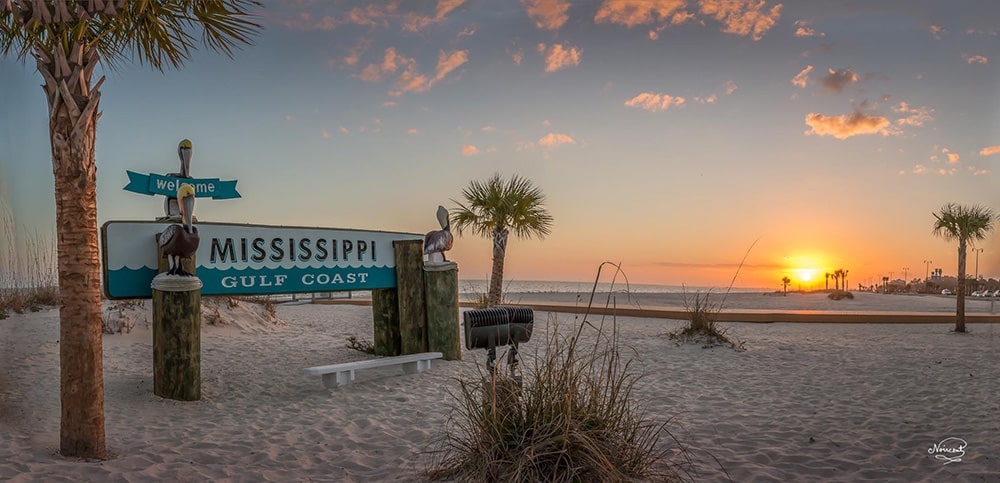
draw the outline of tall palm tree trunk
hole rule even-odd
[[[966,270],[966,258],[967,242],[965,238],[960,238],[958,252],[958,284],[956,288],[956,323],[955,332],[966,332],[965,321],[965,304]]]
[[[100,275],[96,203],[96,171],[94,146],[102,77],[92,89],[90,79],[99,59],[95,49],[85,50],[81,43],[75,42],[67,53],[58,41],[51,57],[39,48],[34,51],[38,69],[45,81],[44,88],[49,106],[51,146],[55,189],[58,261],[58,278],[60,294],[60,368],[61,408],[60,451],[65,456],[106,458],[105,444]]]
[[[505,229],[494,232],[493,237],[493,260],[492,269],[487,300],[487,306],[493,306],[501,304],[505,252],[509,231]]]

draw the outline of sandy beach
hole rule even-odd
[[[318,377],[303,375],[304,367],[370,358],[345,346],[346,336],[372,340],[371,308],[363,305],[285,305],[276,308],[283,325],[236,313],[228,324],[202,326],[202,400],[195,402],[166,401],[152,394],[152,333],[141,315],[130,334],[104,336],[106,442],[114,457],[103,462],[70,461],[59,456],[58,310],[50,309],[0,320],[0,481],[417,481],[447,424],[455,378],[473,372],[486,360],[483,351],[464,351],[463,361],[436,362],[428,372],[403,376],[396,370],[361,371],[355,384],[325,390]],[[995,481],[1000,465],[1000,325],[972,324],[970,334],[955,334],[941,324],[721,324],[745,343],[746,351],[675,344],[666,337],[681,321],[647,318],[606,318],[605,323],[615,322],[643,377],[636,394],[654,420],[671,420],[670,431],[688,449],[697,481],[927,481]],[[855,298],[859,310],[913,310],[916,303],[953,309],[954,298],[889,296]],[[528,362],[548,329],[578,324],[579,316],[537,312],[535,337],[521,349]],[[949,437],[966,441],[962,460],[946,464],[931,449]],[[759,308],[776,310],[794,298],[746,294]],[[802,296],[798,309],[821,310],[822,297]],[[665,449],[677,446],[666,436],[661,442]]]

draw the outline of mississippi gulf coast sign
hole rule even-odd
[[[423,240],[423,235],[408,233],[339,229],[231,224],[204,222],[195,224],[199,231],[200,243],[196,255],[196,272],[203,284],[202,295],[253,295],[376,289],[396,287],[395,260],[392,242],[399,240]],[[125,221],[108,221],[102,228],[103,282],[105,293],[111,299],[152,297],[150,282],[158,274],[155,236],[170,224],[165,222]]]

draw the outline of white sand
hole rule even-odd
[[[465,351],[465,361],[436,363],[428,372],[403,376],[395,370],[359,371],[356,383],[333,390],[323,389],[319,378],[302,375],[301,368],[369,357],[344,346],[347,335],[372,340],[371,308],[360,306],[285,305],[277,309],[287,327],[248,322],[222,327],[204,326],[202,342],[202,401],[172,402],[153,395],[151,331],[140,321],[130,334],[104,336],[107,446],[116,457],[104,462],[69,461],[57,455],[59,426],[58,313],[52,309],[0,321],[0,480],[21,481],[209,481],[377,481],[414,479],[431,459],[426,453],[446,426],[454,378],[473,369],[486,358],[482,351]],[[672,433],[689,448],[702,481],[725,479],[716,458],[736,481],[997,481],[1000,461],[1000,326],[976,324],[970,334],[953,334],[943,325],[723,324],[746,343],[747,352],[674,345],[664,334],[681,323],[655,319],[618,319],[623,342],[636,350],[637,368],[645,373],[637,392],[655,419],[673,418]],[[969,442],[963,461],[946,465],[927,452],[932,445],[952,436]],[[539,331],[523,349],[528,357],[544,338]],[[548,314],[537,313],[536,330],[546,330]],[[558,324],[574,324],[572,315],[555,315]]]

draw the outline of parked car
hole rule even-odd
[[[943,289],[941,292],[941,295],[952,295],[952,294],[951,290],[947,289]]]
[[[999,290],[995,290],[992,294],[992,297],[996,298],[1000,298],[1000,289],[997,289]]]
[[[984,296],[984,292],[982,291],[975,291],[970,294],[971,297],[982,297]]]

